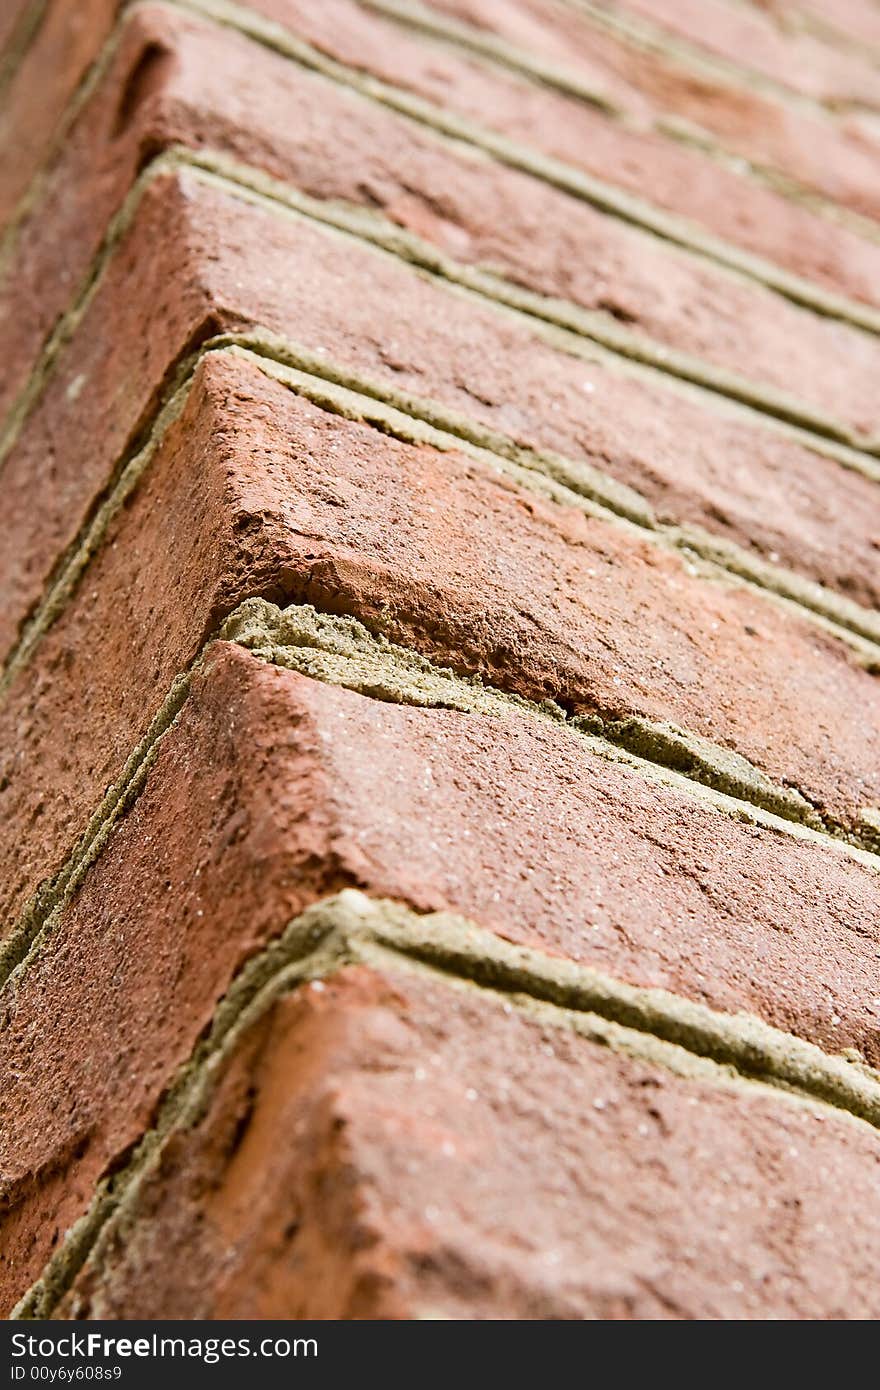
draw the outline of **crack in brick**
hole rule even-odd
[[[229,26],[289,58],[454,139],[477,147],[502,163],[532,175],[616,217],[768,286],[783,296],[822,315],[843,320],[874,333],[880,332],[880,315],[869,307],[826,290],[752,253],[740,249],[711,234],[697,231],[691,224],[558,159],[540,153],[381,80],[364,75],[323,54],[295,34],[227,0],[165,0],[170,4]]]
[[[249,352],[270,375],[287,368],[286,383],[320,404],[345,401],[350,416],[377,425],[377,402],[387,407],[380,426],[411,442],[427,442],[443,451],[452,447],[470,451],[498,470],[511,471],[520,484],[621,526],[635,526],[650,543],[681,551],[704,562],[710,575],[723,575],[756,590],[769,601],[795,606],[806,617],[847,644],[869,671],[878,667],[880,620],[876,614],[810,580],[751,555],[736,545],[696,528],[657,523],[640,495],[582,462],[576,463],[550,451],[529,449],[450,410],[354,375],[284,339],[257,331],[217,336],[173,364],[166,376],[171,383],[153,421],[123,457],[76,538],[58,562],[43,597],[6,660],[0,686],[0,698],[29,659],[39,640],[64,608],[98,546],[111,517],[132,492],[166,430],[183,407],[193,373],[205,353],[226,350]]]

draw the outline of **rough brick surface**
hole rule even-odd
[[[302,0],[260,0],[253,9],[309,39],[328,54],[534,149],[689,219],[712,234],[822,284],[872,304],[880,303],[880,248],[876,243],[724,167],[714,159],[677,145],[658,133],[626,130],[576,99],[526,82],[508,70],[494,68],[450,47],[428,44],[376,14],[363,11],[351,0],[327,0],[319,7]]]
[[[79,591],[13,685],[0,718],[6,730],[0,843],[7,931],[46,874],[55,871],[170,687],[224,615],[248,595],[313,603],[330,612],[356,613],[407,646],[529,699],[558,699],[574,713],[672,722],[747,756],[776,782],[792,784],[844,820],[880,801],[875,750],[880,736],[876,683],[836,640],[752,592],[692,575],[688,562],[573,507],[545,501],[490,468],[464,456],[405,444],[310,405],[252,365],[221,356],[205,359],[181,419],[171,429],[129,506],[120,511]],[[840,727],[841,700],[863,710],[859,727]],[[89,724],[66,730],[73,709],[89,708]],[[497,550],[486,553],[486,520],[491,519]],[[40,836],[25,833],[39,821]]]
[[[306,704],[292,700],[267,668],[236,682],[236,657],[217,663],[164,750],[155,781],[140,799],[117,841],[78,896],[75,909],[16,990],[3,1023],[5,1112],[25,1121],[7,1128],[3,1157],[7,1213],[3,1255],[5,1311],[39,1274],[51,1251],[52,1229],[65,1229],[86,1209],[97,1177],[138,1139],[175,1067],[185,1062],[235,970],[249,953],[313,898],[345,884],[345,870],[334,862],[332,790],[320,765],[318,733]],[[27,1064],[28,1077],[17,1070],[37,1035],[63,1060],[63,1078]],[[210,761],[215,771],[209,784],[201,771]],[[75,976],[89,994],[76,997]],[[258,665],[240,654],[238,666]],[[34,1085],[41,1071],[49,1087]]]
[[[455,995],[444,985],[407,976],[354,971],[286,998],[242,1042],[219,1079],[204,1121],[172,1138],[100,1269],[83,1272],[68,1299],[68,1312],[80,1316],[171,1316],[348,1316],[620,1317],[876,1316],[878,1138],[841,1121],[797,1110],[776,1099],[712,1091],[505,1011],[497,999]],[[161,1274],[170,1259],[183,1270],[171,1300]]]
[[[146,6],[133,9],[121,25],[119,41],[95,89],[84,103],[59,149],[46,165],[37,194],[23,214],[7,255],[14,274],[7,273],[0,283],[0,339],[4,346],[0,376],[0,406],[7,409],[26,385],[43,344],[64,313],[70,310],[90,276],[96,255],[138,172],[147,144],[140,124],[167,69],[165,43],[171,11]]]
[[[640,124],[660,123],[669,128],[675,119],[687,122],[693,133],[714,136],[723,152],[740,155],[869,216],[877,214],[876,145],[854,123],[848,124],[729,78],[721,68],[712,69],[678,49],[627,42],[624,31],[606,31],[584,10],[563,0],[435,0],[430,0],[430,8],[476,29],[499,37],[527,55],[539,55],[608,101],[613,108]],[[787,59],[788,71],[800,76],[805,68],[799,56],[796,67]],[[876,78],[863,72],[865,81],[871,83],[876,100]]]
[[[739,67],[767,76],[782,85],[831,104],[865,104],[875,109],[880,99],[876,75],[869,61],[850,53],[842,53],[808,34],[787,33],[771,13],[762,13],[759,5],[729,5],[726,0],[626,0],[621,7],[654,22],[663,29],[729,61]]]
[[[334,367],[444,407],[528,447],[557,450],[577,465],[584,461],[639,492],[658,514],[674,522],[694,523],[870,605],[878,587],[877,483],[785,436],[760,420],[725,417],[723,402],[690,399],[660,376],[635,380],[611,361],[585,361],[545,341],[537,325],[422,275],[401,260],[305,219],[249,204],[185,171],[161,176],[145,191],[137,217],[5,463],[6,504],[14,524],[0,553],[0,569],[11,597],[0,623],[6,649],[42,591],[57,555],[72,543],[112,473],[114,461],[133,439],[181,356],[222,329],[263,329],[283,336]],[[363,287],[355,304],[341,287],[355,265]],[[95,330],[111,314],[117,330],[112,343]],[[170,230],[157,255],[145,255],[163,224]],[[287,272],[293,255],[309,270],[295,279]],[[34,485],[46,488],[42,508],[30,505]],[[387,329],[381,339],[374,332],[375,314],[382,311]],[[96,442],[88,422],[102,422]],[[141,328],[149,304],[148,332]]]
[[[27,26],[27,12],[30,8],[26,0],[9,0],[0,17],[0,58],[6,65],[14,61],[12,49],[18,46],[17,41],[23,42]]]
[[[232,156],[316,197],[382,209],[387,217],[464,264],[493,267],[515,283],[545,296],[565,300],[645,335],[661,348],[672,348],[765,389],[771,388],[869,438],[879,432],[874,393],[880,349],[873,337],[783,301],[778,295],[571,199],[542,182],[464,151],[403,117],[246,39],[156,5],[134,10],[107,76],[66,142],[16,249],[16,275],[6,283],[5,323],[19,350],[9,360],[4,385],[9,394],[27,373],[39,342],[88,265],[138,166],[163,149],[181,145]]]
[[[710,0],[273,0],[34,2],[0,14],[0,653],[0,1316],[19,1318],[697,1318],[877,1316],[880,1065],[880,512],[878,25],[869,0]]]
[[[815,0],[810,3],[792,3],[788,0],[779,0],[778,11],[783,16],[817,24],[839,41],[858,39],[875,49],[880,48],[880,18],[873,0],[836,0],[833,10]]]
[[[25,617],[34,609],[62,555],[70,548],[126,459],[148,435],[165,388],[173,386],[174,367],[222,326],[213,313],[214,301],[200,278],[197,256],[200,245],[197,228],[186,214],[186,199],[166,182],[145,194],[137,223],[121,244],[81,326],[24,423],[3,464],[2,475],[11,524],[4,536],[0,570],[7,599],[0,625],[3,652],[8,652]],[[115,325],[111,339],[98,329],[109,320]],[[44,499],[40,509],[31,505],[35,487]]]
[[[6,1126],[2,1157],[5,1186],[4,1298],[37,1276],[49,1252],[48,1235],[81,1215],[97,1177],[133,1143],[242,962],[313,900],[352,884],[428,911],[454,908],[506,939],[590,964],[643,987],[663,987],[732,1013],[743,1008],[834,1050],[854,1045],[874,1060],[880,1055],[879,1010],[863,1001],[877,970],[878,935],[863,928],[877,917],[878,876],[833,851],[739,823],[711,806],[695,809],[685,793],[648,784],[643,775],[596,758],[577,734],[513,713],[505,718],[398,707],[269,667],[232,645],[213,651],[137,802],[6,1003],[0,1051]],[[376,767],[393,769],[385,797],[376,805]],[[741,968],[744,950],[763,962],[752,977]],[[485,879],[486,860],[505,867]]]

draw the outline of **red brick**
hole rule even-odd
[[[117,0],[49,0],[46,13],[15,72],[0,109],[0,228],[6,224],[48,151],[67,106],[109,34],[119,5]]]
[[[0,480],[9,523],[0,545],[0,583],[6,598],[0,621],[0,649],[7,652],[23,619],[37,605],[57,564],[109,486],[122,456],[136,449],[153,422],[162,391],[179,360],[222,327],[203,282],[200,261],[208,252],[181,189],[167,180],[144,197],[135,226],[120,245],[96,297],[3,465]]]
[[[835,639],[748,591],[707,583],[689,573],[686,563],[603,521],[587,519],[579,510],[543,502],[468,460],[389,443],[377,451],[374,432],[316,416],[283,390],[268,393],[260,381],[254,400],[265,421],[264,461],[290,458],[291,441],[299,435],[312,465],[339,481],[315,486],[315,478],[286,478],[272,510],[308,540],[309,587],[293,579],[293,595],[356,613],[430,655],[532,698],[557,697],[577,711],[593,708],[674,722],[739,751],[776,780],[797,786],[834,815],[880,802],[876,749],[880,728],[877,681],[854,662]],[[227,428],[243,459],[253,457],[255,430],[250,407],[229,418]],[[841,726],[840,709],[859,709],[858,724]],[[247,510],[264,515],[268,505],[256,490]],[[318,435],[298,434],[303,415],[320,426]],[[377,573],[388,575],[388,588],[378,591]],[[238,398],[245,407],[250,391],[245,386]],[[301,566],[285,561],[286,577]],[[297,493],[304,511],[290,509]]]
[[[205,138],[243,150],[259,164],[277,165],[285,177],[292,157],[307,168],[318,152],[295,145],[285,150],[282,135],[290,126],[270,105],[282,79],[309,86],[301,69],[249,44],[239,60],[240,42],[230,30],[221,31],[157,5],[137,8],[123,28],[123,38],[106,79],[73,128],[50,169],[44,191],[20,235],[12,274],[5,277],[1,321],[12,335],[0,383],[0,406],[9,401],[23,382],[41,340],[70,299],[96,251],[109,216],[119,204],[137,167],[171,138],[200,144]],[[858,336],[782,306],[779,327],[768,324],[769,306],[779,301],[768,295],[763,328],[792,342],[794,322],[799,324],[796,341],[817,339],[815,352],[820,353],[823,334],[829,338],[823,360],[841,364],[830,380],[814,369],[809,380],[818,401],[845,418],[863,414],[870,394],[860,389],[847,353],[858,353]],[[424,196],[429,208],[423,210],[410,191],[391,198],[391,215],[415,223],[420,234],[448,239],[456,255],[470,250],[501,266],[513,254],[513,275],[531,286],[534,280],[509,242],[513,228],[499,241],[496,229],[518,213],[497,207],[498,221],[491,224],[482,205],[483,234],[492,238],[484,250],[469,225],[457,236],[454,206],[439,220],[430,208],[456,198],[455,181],[442,194],[429,190]],[[761,380],[791,390],[800,375],[796,363],[786,378],[777,349],[757,332],[750,343],[732,334],[730,343],[678,313],[667,341],[733,369],[752,368]],[[586,282],[587,298],[578,293],[578,283],[559,286],[560,264],[548,283],[534,286],[551,294],[561,293],[589,306],[611,293],[613,310],[627,319],[639,296],[621,285],[620,250],[615,260],[592,273],[584,265],[578,277]],[[605,228],[605,221],[586,207],[530,180],[525,185],[529,199],[547,200],[556,217],[541,224],[549,231],[565,217],[574,218],[561,251],[579,234],[595,240]],[[414,144],[417,167],[419,146],[430,148],[435,142],[368,104],[354,103],[353,113],[388,130],[375,145],[377,154],[392,141],[388,163],[401,145]],[[819,132],[798,132],[786,144],[811,157],[826,176],[840,180],[852,161],[829,151]],[[652,249],[664,264],[646,278],[662,282],[669,297],[671,275],[687,275],[688,261],[661,247]],[[255,72],[248,73],[249,99],[236,108],[228,93],[244,88],[241,65],[229,72],[229,63],[256,64],[275,91],[263,92]],[[736,294],[737,285],[705,265],[690,271],[721,293]],[[318,111],[333,125],[328,105],[341,102],[340,120],[352,103],[343,93],[325,89]],[[497,169],[493,175],[511,202],[523,180]],[[743,303],[718,308],[724,319],[743,328]],[[649,316],[643,327],[663,339],[663,305],[658,305],[653,323]],[[760,311],[762,292],[741,287],[738,294]],[[472,182],[476,170],[449,154],[445,158],[460,165],[459,177]],[[363,180],[354,180],[341,196],[364,198]],[[651,260],[652,242],[636,237],[639,258]],[[268,106],[271,125],[266,135],[259,133],[261,106]],[[750,123],[766,133],[774,123],[765,112]],[[378,201],[390,201],[386,184],[390,170],[384,169]],[[707,300],[705,283],[692,296],[700,306]],[[633,235],[612,226],[624,248]],[[198,44],[211,47],[210,59],[198,60]],[[178,52],[181,36],[197,50]],[[667,105],[673,100],[666,80],[662,96]],[[873,146],[863,158],[875,169]],[[327,156],[322,151],[319,159],[326,176]],[[370,196],[376,194],[377,170],[370,186]],[[213,97],[212,110],[205,109],[204,96]],[[591,34],[590,47],[606,39]],[[876,181],[869,177],[860,181],[873,189]],[[614,305],[613,294],[623,295],[624,303]],[[626,69],[632,74],[632,54],[627,55]],[[366,129],[353,137],[363,145]],[[834,196],[845,198],[846,190],[838,187]],[[846,263],[856,264],[851,247]],[[443,162],[439,150],[433,162]]]
[[[3,1310],[7,1310],[49,1258],[52,1231],[65,1229],[86,1209],[95,1183],[136,1141],[177,1069],[185,1062],[238,968],[308,904],[348,884],[410,903],[420,911],[451,909],[515,942],[575,958],[641,985],[659,985],[728,1011],[748,1010],[834,1049],[850,1044],[880,1057],[878,1018],[867,1000],[876,977],[877,932],[867,936],[864,924],[877,921],[878,876],[838,853],[744,824],[590,753],[579,734],[514,713],[504,718],[402,707],[311,681],[224,644],[215,649],[141,794],[38,955],[5,997],[0,1044],[6,1214],[0,1264]],[[743,971],[743,950],[762,960],[760,977]],[[376,797],[377,767],[389,770]]]
[[[626,130],[579,101],[531,83],[446,46],[433,45],[347,0],[326,0],[318,7],[305,0],[254,0],[250,7],[307,39],[333,57],[513,139],[686,218],[716,236],[827,287],[869,304],[880,305],[880,245],[720,165],[715,159],[656,134]]]
[[[766,1318],[876,1317],[880,1232],[875,1195],[880,1157],[877,1132],[828,1115],[820,1117],[763,1091],[735,1092],[679,1078],[502,1007],[500,1000],[390,968],[382,973],[358,968],[284,998],[242,1040],[217,1081],[204,1118],[173,1135],[115,1240],[81,1273],[60,1314],[69,1317],[141,1317]]]
[[[234,650],[215,665],[163,751],[160,769],[78,897],[67,927],[55,935],[38,963],[6,997],[0,1043],[9,1064],[35,1043],[67,1041],[36,1090],[37,1070],[26,1085],[5,1068],[3,1169],[7,1212],[2,1243],[2,1300],[6,1312],[50,1256],[53,1230],[66,1228],[87,1208],[96,1179],[139,1138],[175,1068],[185,1061],[241,960],[308,902],[345,882],[333,856],[333,793],[320,766],[313,718],[286,695],[284,677]],[[39,1004],[32,990],[40,977],[49,991]],[[40,1039],[29,1031],[41,1012]]]
[[[665,525],[694,523],[861,602],[865,632],[879,609],[877,485],[759,416],[590,347],[312,219],[195,166],[195,154],[152,162],[174,143],[234,156],[313,196],[375,208],[462,260],[613,317],[665,296],[632,320],[661,344],[748,373],[879,437],[873,338],[778,300],[768,289],[596,210],[543,180],[486,157],[492,128],[593,171],[726,237],[871,303],[880,301],[873,239],[670,137],[652,123],[741,89],[746,105],[718,110],[717,128],[807,177],[858,206],[878,150],[871,109],[839,118],[753,81],[689,91],[682,67],[649,54],[625,70],[617,41],[585,42],[581,14],[552,0],[436,0],[434,11],[501,28],[526,51],[569,61],[626,106],[624,121],[376,13],[382,0],[255,0],[351,67],[331,81],[236,32],[160,2],[133,8],[97,62],[108,69],[75,120],[82,84],[121,8],[114,0],[48,6],[19,67],[0,66],[14,166],[0,162],[0,211],[46,159],[29,217],[15,228],[0,312],[0,410],[17,400],[3,435],[0,648],[13,653],[0,700],[0,1315],[87,1235],[81,1218],[123,1187],[134,1155],[159,1151],[57,1303],[26,1316],[841,1317],[877,1314],[876,1126],[880,1049],[880,859],[748,806],[750,795],[844,832],[880,823],[880,696],[862,644],[699,561]],[[754,21],[755,63],[770,73],[797,57],[817,91],[865,99],[866,61],[817,27],[792,34],[730,0],[717,45],[747,63],[741,36]],[[279,933],[320,901],[332,934],[309,987],[292,982],[218,1053],[216,1025],[247,965],[280,978]],[[654,535],[454,435],[484,431],[568,457],[584,488],[635,487],[662,524]],[[684,771],[736,784],[728,799],[584,732],[601,729],[662,762],[678,727],[705,741]],[[401,114],[371,72],[484,127],[458,143]],[[692,0],[677,0],[663,22],[704,25]],[[537,1002],[551,997],[604,1011],[618,1023]],[[58,321],[89,276],[93,287],[71,320]],[[182,1076],[201,1105],[173,1110]],[[310,380],[270,360],[287,350]],[[759,131],[775,109],[791,124]]]
[[[62,314],[73,305],[87,279],[112,216],[118,211],[142,163],[154,152],[149,139],[150,123],[173,57],[174,12],[160,6],[145,6],[134,9],[121,27],[120,40],[108,69],[45,170],[39,195],[20,225],[0,289],[0,411],[5,412],[28,379],[42,344]]]
[[[829,7],[818,0],[805,0],[801,3],[793,3],[789,0],[776,0],[780,13],[805,17],[824,26],[830,26],[836,33],[850,40],[857,38],[880,49],[880,14],[873,0],[834,0],[834,7],[829,13]]]
[[[776,390],[856,432],[880,436],[880,410],[874,403],[880,348],[870,335],[798,308],[756,283],[750,283],[619,222],[544,184],[491,161],[473,158],[395,114],[228,31],[155,7],[134,11],[109,76],[76,127],[19,242],[14,271],[1,291],[9,349],[0,400],[9,400],[26,378],[45,333],[84,276],[108,222],[145,157],[173,143],[230,153],[318,197],[381,207],[388,216],[466,264],[493,265],[519,285],[624,322],[657,342]],[[121,134],[116,127],[132,74],[145,72],[136,103]]]
[[[181,421],[169,430],[160,453],[129,506],[118,513],[84,583],[0,708],[3,810],[18,827],[3,849],[3,861],[8,869],[0,905],[7,929],[42,881],[62,864],[108,787],[114,782],[181,669],[194,658],[209,630],[243,593],[273,591],[273,565],[259,566],[259,548],[248,535],[260,526],[259,517],[242,510],[239,482],[243,474],[233,459],[228,480],[223,402],[234,393],[242,376],[228,364],[209,359],[201,368]],[[54,740],[45,719],[51,710],[58,721]]]
[[[557,698],[571,709],[670,720],[746,755],[773,778],[792,782],[833,813],[845,816],[879,801],[877,684],[826,635],[746,591],[696,580],[679,557],[658,551],[616,527],[540,498],[467,457],[409,446],[319,410],[252,367],[220,356],[204,361],[187,405],[130,504],[119,514],[75,599],[18,678],[0,714],[0,881],[9,925],[43,880],[57,869],[171,685],[224,614],[249,594],[314,603],[323,610],[356,614],[404,644],[531,699]],[[840,709],[860,709],[860,722],[841,722]]]
[[[588,89],[599,93],[623,114],[644,126],[676,117],[717,138],[723,149],[776,170],[831,199],[868,216],[876,216],[880,208],[877,188],[878,146],[848,125],[799,104],[792,104],[724,74],[627,41],[591,21],[584,10],[557,0],[429,0],[430,9],[481,31],[487,31],[514,45],[527,59],[534,55],[556,64],[561,72],[578,77]]]
[[[608,6],[606,0],[598,3],[647,18],[661,28],[733,64],[738,69],[758,73],[785,87],[831,105],[862,104],[876,108],[880,99],[877,76],[869,60],[851,52],[842,52],[807,33],[788,30],[769,13],[762,13],[758,5],[731,5],[725,0],[622,0]]]
[[[182,351],[217,331],[258,326],[292,337],[313,353],[391,388],[431,399],[522,444],[558,450],[576,461],[582,458],[643,493],[662,518],[703,526],[869,605],[878,597],[877,530],[864,521],[877,513],[877,484],[765,426],[758,417],[724,416],[708,401],[690,399],[660,377],[637,380],[599,362],[585,362],[546,343],[537,327],[477,299],[465,298],[397,259],[311,223],[245,204],[188,173],[159,178],[146,195],[137,219],[2,472],[9,538],[0,551],[0,571],[9,599],[0,619],[0,634],[7,649],[21,620],[38,600],[59,553],[71,544],[111,474],[118,454],[154,404],[157,387]],[[359,287],[354,300],[346,288],[354,275]],[[289,274],[292,257],[301,269],[296,278]],[[33,508],[34,489],[41,491],[42,506]],[[112,342],[104,326],[114,323]]]

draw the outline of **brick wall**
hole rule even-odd
[[[6,1317],[878,1317],[880,1307],[880,9],[875,0],[199,0],[9,0],[0,17],[0,471],[2,475],[0,751],[0,1314]]]

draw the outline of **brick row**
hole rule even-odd
[[[714,137],[723,151],[749,160],[870,218],[878,215],[877,178],[880,153],[869,129],[861,129],[858,119],[840,120],[802,104],[790,103],[680,51],[667,52],[627,34],[625,27],[603,25],[604,11],[558,0],[434,0],[416,7],[407,0],[379,0],[380,11],[424,14],[442,29],[444,22],[462,27],[462,38],[484,45],[487,34],[501,41],[499,56],[521,61],[526,72],[530,63],[551,64],[548,79],[558,70],[560,81],[595,93],[630,123],[703,142]]]
[[[334,611],[354,612],[431,656],[533,699],[555,698],[577,713],[670,722],[741,753],[776,782],[796,787],[833,817],[848,821],[879,801],[877,746],[880,732],[876,682],[824,633],[742,589],[692,576],[687,562],[576,508],[546,501],[473,458],[407,445],[318,410],[251,365],[219,356],[204,361],[179,421],[169,429],[132,500],[118,513],[74,598],[17,678],[0,712],[3,754],[3,912],[9,924],[65,856],[180,671],[226,612],[250,593],[315,602]],[[839,709],[859,709],[860,721],[840,722]]]
[[[3,915],[9,932],[39,888],[60,870],[108,786],[114,783],[174,681],[228,612],[252,593],[278,601],[312,602],[324,611],[356,614],[410,648],[525,698],[560,700],[573,713],[672,721],[738,750],[776,779],[790,781],[841,814],[878,801],[876,684],[822,635],[739,589],[696,581],[678,557],[655,551],[616,527],[540,497],[468,456],[408,445],[318,408],[243,360],[222,353],[203,360],[179,420],[170,427],[139,487],[113,520],[87,579],[13,685],[0,713]],[[863,723],[839,728],[839,708],[862,709]],[[710,893],[711,864],[698,879]]]
[[[0,110],[0,230],[5,226],[47,154],[68,106],[110,33],[120,0],[49,0],[34,36],[12,74]]]
[[[815,26],[821,33],[833,35],[837,42],[841,39],[850,44],[855,40],[880,50],[880,16],[873,0],[836,0],[833,9],[830,13],[826,5],[801,1],[779,0],[779,13]]]
[[[96,259],[113,218],[118,214],[141,166],[153,152],[150,114],[175,55],[175,13],[166,7],[137,6],[124,18],[114,51],[108,53],[106,70],[74,120],[61,147],[47,163],[31,205],[5,248],[0,286],[0,360],[0,410],[5,415],[25,387],[43,345],[64,313],[72,308],[95,269]]]
[[[433,1317],[870,1316],[876,1308],[874,1268],[880,1237],[872,1197],[880,1154],[876,1130],[830,1112],[800,1105],[756,1086],[738,1089],[708,1067],[675,1076],[654,1056],[600,1047],[562,1010],[532,1011],[388,961],[381,966],[353,965],[276,996],[214,1056],[196,1108],[184,1114],[100,1238],[56,1312],[68,1317]]]
[[[873,1316],[880,1229],[871,1200],[880,1161],[880,704],[876,462],[763,413],[675,379],[690,352],[834,416],[814,428],[878,435],[871,310],[822,294],[844,247],[878,245],[660,130],[646,94],[657,75],[615,79],[610,38],[591,61],[631,104],[616,114],[426,31],[419,16],[583,34],[577,4],[488,0],[261,0],[67,6],[51,0],[8,81],[9,121],[25,123],[41,85],[53,92],[0,183],[0,217],[35,174],[30,208],[3,246],[0,473],[6,524],[0,552],[0,1141],[0,1317],[324,1317]],[[622,188],[658,167],[636,224],[741,190],[728,243],[715,248],[692,223],[654,238],[554,163],[567,144]],[[646,369],[580,335],[502,303],[507,284],[598,315],[606,333],[648,332],[669,369]],[[838,84],[864,105],[861,58],[806,31],[756,59],[802,54],[827,104]],[[805,290],[761,264],[732,272],[750,217],[776,251],[803,227]],[[628,330],[614,294],[642,303],[654,279],[666,300]],[[591,243],[606,259],[568,290],[567,270]],[[808,121],[833,118],[779,90],[773,101]],[[840,145],[855,149],[870,124],[838,122]],[[676,0],[671,21],[700,30],[689,0]]]
[[[31,0],[8,0],[0,17],[0,61],[3,65],[4,72],[11,76],[8,65],[18,54],[17,44],[22,44],[31,27],[33,11]]]
[[[39,600],[60,553],[72,544],[119,458],[155,407],[157,391],[183,353],[219,331],[252,327],[294,336],[299,344],[334,369],[368,378],[385,390],[429,399],[435,408],[506,436],[516,444],[567,455],[575,487],[582,463],[596,466],[615,481],[637,489],[663,520],[696,524],[870,606],[877,602],[876,536],[863,523],[877,508],[877,484],[752,418],[725,414],[657,378],[633,377],[608,359],[583,360],[545,340],[538,326],[424,276],[393,256],[271,207],[253,206],[192,172],[182,171],[151,182],[104,279],[3,468],[4,500],[11,523],[0,566],[9,600],[0,620],[3,645],[8,650],[22,621]],[[353,274],[360,289],[354,304],[345,288]],[[380,311],[386,328],[379,341],[373,325]],[[43,506],[32,507],[34,487],[41,488]],[[289,276],[293,256],[303,272]],[[112,344],[103,326],[114,323]]]
[[[880,84],[870,59],[853,51],[840,51],[808,32],[792,30],[779,23],[777,17],[752,5],[733,5],[724,0],[612,0],[593,0],[597,7],[641,17],[672,35],[715,55],[743,71],[757,73],[779,85],[834,107],[864,105],[875,110],[880,102]]]
[[[602,214],[546,185],[485,159],[477,159],[388,110],[226,30],[157,7],[136,10],[124,32],[113,67],[64,148],[41,200],[21,232],[13,269],[0,294],[9,349],[0,400],[11,401],[33,367],[39,345],[85,275],[106,228],[146,156],[172,145],[202,147],[249,162],[313,198],[341,200],[385,212],[390,237],[400,225],[459,264],[494,267],[516,285],[596,314],[599,331],[618,333],[621,321],[665,352],[670,348],[773,392],[867,439],[880,436],[873,386],[880,366],[880,339],[792,305],[764,287],[744,280]],[[240,104],[230,104],[229,90],[242,93]],[[119,110],[124,106],[128,117],[120,131]]]
[[[434,105],[438,119],[457,116],[612,186],[680,217],[713,236],[825,288],[870,305],[880,305],[880,245],[790,199],[736,173],[700,151],[679,146],[660,134],[625,129],[580,101],[539,86],[446,45],[432,44],[349,0],[326,0],[319,8],[302,0],[254,0],[248,11],[217,0],[198,0],[198,8],[235,14],[246,25],[250,11],[288,29],[334,59]],[[547,173],[556,181],[562,172],[555,167]]]
[[[51,1231],[67,1229],[88,1206],[94,1185],[133,1145],[242,963],[308,904],[348,884],[408,902],[421,911],[453,908],[507,939],[581,960],[642,985],[664,986],[732,1012],[746,1008],[830,1047],[855,1046],[878,1059],[878,1013],[869,999],[879,946],[864,926],[876,920],[877,874],[834,852],[748,825],[587,752],[578,734],[513,713],[503,719],[377,702],[268,665],[231,644],[215,647],[175,726],[162,743],[145,789],[32,962],[5,992],[0,1048],[7,1213],[1,1242],[4,1309],[37,1277],[51,1250]],[[762,962],[760,974],[743,971],[744,951]],[[393,766],[376,797],[376,772]]]

